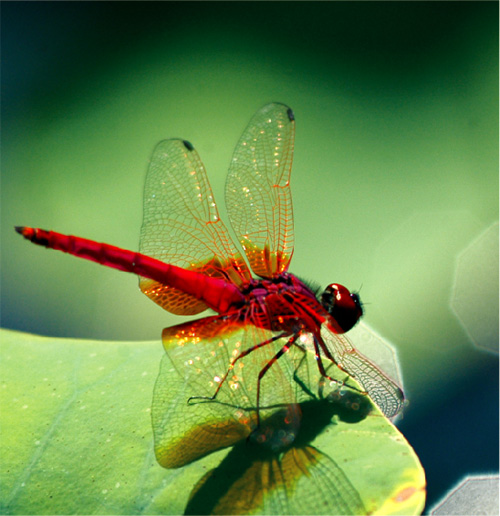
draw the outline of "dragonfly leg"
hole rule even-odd
[[[266,364],[259,373],[257,383],[257,394],[256,398],[257,404],[257,428],[261,427],[260,426],[260,383],[262,379],[266,373],[279,358],[290,349],[294,342],[296,337],[294,334],[288,341]]]
[[[300,333],[297,333],[293,343],[297,349],[299,349],[303,354],[303,355],[294,371],[293,375],[293,379],[306,394],[307,395],[314,399],[318,398],[306,384],[306,382],[299,377],[298,372],[301,368],[304,362],[307,358],[307,351],[302,345],[297,342]]]
[[[211,396],[192,396],[187,400],[188,405],[192,400],[198,399],[211,401],[215,400],[221,388],[237,361],[243,358],[248,355],[252,352],[273,342],[288,335],[286,333],[282,333],[269,339],[252,346],[238,355],[230,365],[225,374],[219,383],[213,395]],[[257,390],[257,399],[259,395]]]

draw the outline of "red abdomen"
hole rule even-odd
[[[37,228],[23,227],[15,227],[16,231],[35,244],[58,250],[120,270],[134,273],[143,277],[149,278],[189,294],[206,303],[208,307],[219,313],[224,313],[228,311],[234,306],[241,306],[245,300],[244,296],[235,285],[219,278],[210,277],[195,271],[187,270],[161,261],[139,253],[102,243],[70,235],[66,235]]]

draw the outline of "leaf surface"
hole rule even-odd
[[[160,342],[106,342],[48,338],[1,330],[1,359],[0,511],[4,514],[179,514],[184,512],[259,513],[347,514],[360,512],[360,502],[366,511],[378,514],[420,514],[425,500],[425,478],[417,457],[397,429],[373,407],[367,416],[349,421],[330,403],[321,413],[313,403],[302,405],[303,420],[301,432],[293,445],[281,454],[267,455],[243,439],[230,448],[218,451],[178,469],[164,469],[155,460],[150,412],[154,385],[164,353]]]

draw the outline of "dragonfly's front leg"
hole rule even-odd
[[[331,354],[326,346],[320,339],[320,338],[313,334],[313,340],[316,360],[318,367],[320,373],[322,377],[328,380],[341,386],[345,386],[360,394],[365,395],[369,395],[366,391],[350,385],[346,384],[345,381],[350,377],[356,380],[356,378],[343,368],[342,365],[337,362]],[[345,380],[341,381],[332,377],[327,374],[322,360],[320,348],[324,353],[327,358],[340,370],[346,373],[347,377]]]

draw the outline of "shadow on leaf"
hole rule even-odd
[[[354,424],[364,419],[372,409],[368,397],[352,392],[345,392],[337,397],[305,402],[289,410],[301,412],[301,425],[292,443],[282,442],[281,446],[276,445],[283,433],[282,427],[283,413],[276,413],[262,424],[262,428],[255,431],[246,439],[235,445],[218,467],[208,472],[196,485],[185,510],[185,514],[249,514],[253,513],[296,514],[366,514],[365,509],[359,495],[341,468],[333,459],[310,444],[329,425],[335,425],[337,420]]]

